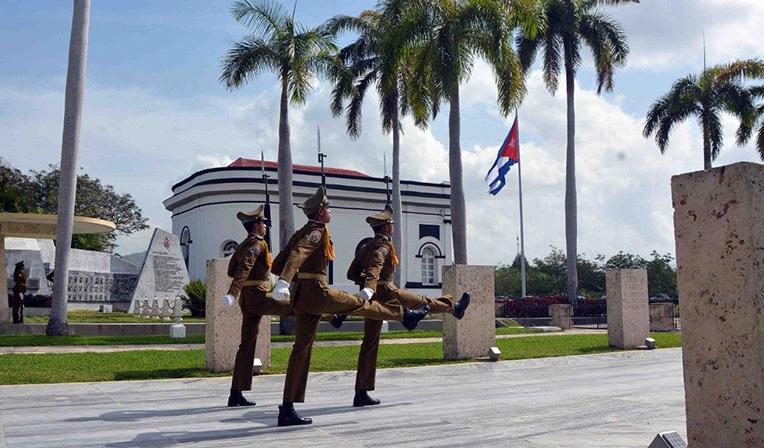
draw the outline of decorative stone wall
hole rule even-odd
[[[444,358],[450,360],[472,358],[486,356],[490,347],[495,345],[495,321],[494,266],[446,265],[443,269],[443,288],[444,294],[451,294],[457,301],[464,292],[469,292],[471,296],[471,303],[463,318],[459,321],[450,315],[443,314],[443,342]]]
[[[236,354],[241,338],[241,332],[242,314],[238,302],[228,308],[224,308],[221,298],[227,293],[231,280],[227,275],[228,259],[213,259],[208,260],[205,280],[207,293],[206,298],[206,316],[205,365],[206,369],[217,372],[233,370]],[[255,355],[262,363],[264,369],[270,366],[271,336],[269,315],[261,320]]]
[[[649,320],[647,274],[646,269],[621,269],[606,271],[607,316],[608,328],[608,341],[610,346],[623,349],[633,348],[644,344],[644,339],[649,336]]]
[[[732,447],[741,448],[764,447],[764,165],[749,163],[738,163],[727,166],[672,177],[672,192],[678,272],[678,286],[681,309],[680,315],[683,338],[683,361],[688,442],[692,448]]]

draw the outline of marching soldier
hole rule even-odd
[[[465,292],[456,304],[451,297],[447,296],[434,299],[424,296],[417,295],[397,287],[392,281],[398,260],[395,248],[391,240],[393,232],[393,210],[388,206],[384,211],[366,218],[366,222],[370,224],[375,234],[373,239],[359,248],[348,272],[348,278],[361,286],[361,297],[389,305],[399,303],[406,308],[417,309],[421,307],[429,308],[430,314],[451,313],[456,319],[461,319],[470,303],[470,294]],[[364,336],[359,355],[353,407],[359,407],[379,404],[380,400],[370,397],[367,392],[375,389],[375,379],[377,356],[382,325],[381,321],[364,319]],[[346,316],[336,316],[333,320],[333,325],[339,327]]]
[[[228,404],[229,407],[244,406],[254,406],[256,402],[249,402],[241,392],[251,390],[256,343],[260,324],[262,317],[273,315],[284,316],[294,314],[288,301],[277,301],[270,294],[270,280],[271,255],[264,237],[270,224],[264,214],[264,209],[262,205],[250,213],[238,212],[237,217],[248,232],[247,238],[238,246],[229,263],[228,274],[233,279],[227,293],[223,298],[224,307],[231,306],[238,295],[242,314],[241,341],[236,355]]]
[[[414,328],[427,313],[426,309],[417,311],[405,310],[398,304],[387,305],[377,302],[371,302],[328,286],[327,275],[329,261],[334,260],[334,251],[327,224],[331,221],[332,213],[323,187],[319,187],[316,193],[300,206],[310,220],[293,235],[287,245],[274,260],[272,272],[280,277],[273,292],[274,299],[282,299],[291,296],[292,304],[296,317],[296,335],[287,370],[282,404],[279,408],[278,426],[303,425],[312,423],[312,419],[302,417],[294,410],[293,402],[304,402],[312,348],[318,324],[322,314],[353,314],[376,320],[401,320],[407,328]]]
[[[23,322],[23,316],[24,298],[23,296],[26,291],[27,273],[26,275],[24,261],[22,260],[15,264],[15,267],[13,277],[14,282],[13,293],[11,303],[13,318],[13,323],[18,324]]]

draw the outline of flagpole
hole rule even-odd
[[[524,232],[523,209],[521,170],[522,164],[522,159],[520,156],[519,131],[519,123],[517,132],[518,134],[518,179],[519,186],[518,190],[519,194],[520,229],[520,248],[521,258],[520,262],[521,270],[521,298],[526,297],[526,268],[524,246]],[[518,122],[518,113],[516,110],[516,115],[515,122]]]

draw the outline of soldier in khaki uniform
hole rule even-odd
[[[239,212],[236,217],[241,221],[248,233],[247,238],[238,246],[229,263],[228,274],[233,279],[227,293],[223,298],[224,306],[230,306],[238,295],[242,314],[241,342],[236,355],[228,406],[254,406],[255,402],[249,402],[241,392],[251,390],[255,352],[260,322],[263,316],[277,315],[279,316],[292,315],[293,311],[288,301],[277,301],[270,294],[270,278],[271,256],[268,245],[264,239],[269,223],[264,214],[264,209],[262,205],[250,213]]]
[[[387,305],[377,302],[371,302],[339,290],[329,288],[327,280],[328,262],[334,259],[334,250],[327,225],[331,220],[331,212],[324,188],[320,186],[316,193],[300,206],[310,220],[293,235],[285,248],[279,254],[273,262],[272,272],[280,277],[273,292],[274,299],[290,297],[296,318],[296,335],[286,374],[283,402],[279,408],[278,425],[283,426],[311,424],[313,420],[299,416],[292,403],[304,401],[312,348],[318,324],[322,314],[353,314],[376,320],[401,320],[407,328],[414,328],[427,313],[427,309],[418,311],[404,310],[399,304]]]
[[[452,313],[458,320],[462,318],[470,302],[470,294],[465,292],[457,303],[451,297],[446,296],[435,299],[415,294],[399,288],[393,283],[393,277],[398,261],[395,248],[391,240],[393,232],[393,210],[388,206],[384,211],[366,218],[366,222],[370,224],[375,234],[373,239],[359,248],[347,274],[348,278],[362,287],[361,297],[389,305],[399,303],[405,307],[413,309],[428,307],[431,314]],[[377,356],[382,325],[380,321],[364,319],[364,337],[359,355],[353,406],[357,407],[380,404],[380,400],[370,397],[367,392],[375,389],[375,379]],[[332,325],[339,326],[345,316],[336,316]]]
[[[14,324],[23,324],[24,293],[26,293],[27,287],[26,289],[27,278],[24,261],[23,260],[15,264],[15,267],[13,276],[14,284],[12,298],[10,305],[12,307],[13,321]]]

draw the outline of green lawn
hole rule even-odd
[[[154,319],[147,319],[127,313],[123,312],[102,313],[98,311],[84,310],[74,310],[68,312],[68,319],[69,323],[163,323],[172,324],[172,322],[163,321]],[[48,316],[25,316],[24,323],[48,323]],[[193,317],[189,316],[183,316],[183,321],[187,323],[204,323],[205,319],[202,317]]]
[[[227,374],[214,374],[204,370],[204,350],[182,350],[178,351],[137,351],[106,353],[42,354],[12,354],[0,356],[0,384],[12,384],[147,379],[222,376]],[[517,338],[496,340],[502,352],[501,360],[507,360],[599,353],[615,351],[607,346],[607,334],[590,335],[566,335]],[[427,365],[453,363],[442,360],[442,346],[440,342],[396,345],[384,345],[380,347],[378,364],[380,368]],[[359,346],[340,346],[336,347],[315,347],[313,351],[311,371],[355,370]],[[284,373],[290,352],[290,348],[277,348],[272,350],[272,366],[265,373]],[[674,333],[653,333],[659,348],[681,347],[681,335]]]

